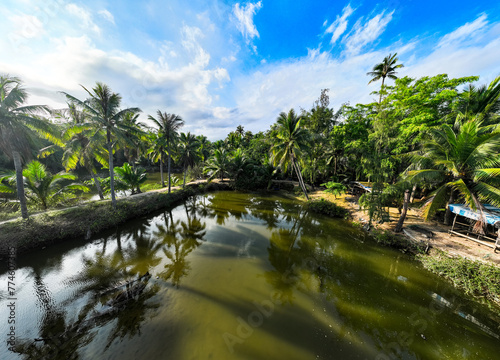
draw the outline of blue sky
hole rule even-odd
[[[3,0],[0,5],[0,33],[0,73],[21,76],[30,93],[30,103],[47,104],[56,108],[63,108],[66,100],[57,92],[65,91],[83,99],[85,95],[79,84],[90,87],[97,81],[106,83],[123,97],[123,107],[138,106],[143,110],[142,121],[158,110],[181,115],[187,125],[181,130],[206,135],[212,140],[223,138],[240,124],[252,132],[267,130],[281,111],[309,109],[323,88],[330,88],[331,106],[337,108],[343,103],[367,103],[375,98],[369,94],[380,86],[376,83],[368,85],[367,72],[390,53],[397,52],[404,67],[398,74],[416,77],[446,73],[453,77],[479,75],[481,84],[487,83],[500,74],[500,4],[496,1],[428,1],[424,0],[346,1],[265,0],[249,2],[214,0],[85,1],[75,0]]]

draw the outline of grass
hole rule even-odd
[[[447,256],[443,251],[438,251],[434,256],[428,256],[418,255],[417,258],[427,269],[450,280],[457,288],[461,289],[467,294],[477,298],[489,300],[500,306],[500,268],[489,264],[460,257],[454,258]]]

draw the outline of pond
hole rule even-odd
[[[76,239],[30,254],[13,258],[17,263],[13,281],[15,301],[8,292],[9,274],[3,269],[0,278],[0,332],[2,336],[1,359],[263,359],[496,359],[500,348],[499,316],[468,298],[437,277],[426,271],[402,253],[378,246],[365,237],[364,233],[343,220],[331,219],[309,213],[300,202],[274,195],[261,195],[232,192],[218,192],[192,198],[173,209],[131,222],[117,230],[101,234],[86,242]],[[8,318],[16,320],[14,325],[8,323]]]

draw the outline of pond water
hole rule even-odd
[[[246,194],[234,192],[219,192],[192,198],[172,210],[131,222],[117,230],[101,234],[87,242],[75,240],[17,258],[14,282],[16,300],[12,301],[7,291],[9,277],[4,268],[0,277],[0,332],[2,339],[0,359],[288,359],[496,359],[500,350],[499,316],[469,299],[440,279],[421,268],[402,253],[377,246],[365,238],[364,233],[345,222],[308,213],[299,202],[282,197]],[[12,315],[15,322],[13,331],[7,321]],[[127,286],[115,287],[120,283],[132,280]]]

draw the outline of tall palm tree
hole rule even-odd
[[[184,174],[183,187],[185,187],[187,170],[189,166],[193,166],[199,160],[199,156],[198,151],[199,146],[197,138],[189,132],[187,134],[183,133],[180,134],[179,143],[179,150],[180,160],[183,164],[184,170]]]
[[[171,147],[176,140],[178,136],[178,131],[184,124],[184,122],[180,116],[175,114],[170,114],[157,110],[157,118],[150,115],[148,119],[154,122],[158,127],[158,137],[165,140],[168,159],[168,165],[167,169],[168,173],[168,193],[172,192],[171,191],[171,154],[172,156]],[[163,179],[162,181],[162,186],[164,186]]]
[[[154,163],[159,162],[160,164],[160,169],[161,187],[165,187],[163,172],[163,167],[164,161],[163,157],[166,151],[167,145],[166,141],[161,135],[157,133],[152,132],[147,135],[149,149],[146,153],[149,157]]]
[[[76,169],[78,165],[82,166],[88,171],[92,178],[97,189],[100,199],[104,199],[102,188],[99,180],[94,162],[95,159],[106,168],[108,164],[107,154],[102,149],[100,145],[105,142],[105,137],[102,131],[96,130],[85,111],[80,110],[76,104],[72,103],[68,103],[68,108],[61,110],[55,112],[56,116],[65,120],[65,123],[62,132],[58,135],[54,134],[49,140],[55,144],[40,150],[42,158],[53,153],[58,146],[64,150],[62,160],[63,165],[67,171]]]
[[[113,156],[114,146],[117,142],[117,138],[123,137],[125,133],[129,128],[123,125],[123,118],[126,113],[133,112],[141,112],[140,108],[129,108],[120,110],[121,96],[117,93],[113,93],[109,87],[105,84],[97,82],[95,87],[90,90],[82,86],[89,96],[84,102],[66,93],[64,93],[69,101],[77,104],[85,109],[88,113],[91,120],[97,128],[105,131],[107,149],[109,158],[110,186],[111,199],[113,208],[116,208],[116,201],[114,185],[114,175]]]
[[[275,142],[271,149],[271,156],[273,163],[276,167],[278,164],[285,173],[290,165],[293,171],[295,171],[302,190],[307,200],[309,200],[304,182],[299,167],[298,160],[302,152],[308,148],[309,133],[301,127],[301,121],[302,117],[296,115],[292,108],[288,113],[282,112],[277,119],[278,126],[276,135]]]
[[[397,79],[396,73],[396,69],[404,67],[404,64],[396,64],[398,60],[397,53],[393,54],[390,54],[384,58],[382,62],[374,66],[371,72],[369,72],[366,74],[372,77],[368,84],[378,80],[382,79],[381,90],[379,98],[379,104],[381,103],[382,91],[384,86],[385,78],[387,77],[394,80]]]
[[[49,132],[50,125],[35,115],[49,110],[46,106],[34,105],[23,105],[27,102],[28,95],[19,78],[6,75],[0,75],[0,149],[8,156],[13,159],[15,168],[17,193],[20,202],[21,214],[24,219],[28,219],[28,213],[23,183],[22,166],[22,154],[28,159],[31,155],[31,146],[35,141],[36,135],[32,129],[35,128],[45,130]]]
[[[423,210],[424,219],[428,219],[440,208],[457,200],[464,201],[472,210],[484,211],[482,203],[487,202],[497,206],[500,206],[500,159],[498,155],[500,151],[500,133],[492,130],[493,126],[483,126],[482,121],[479,117],[469,119],[459,116],[454,126],[443,124],[439,129],[435,129],[430,133],[431,139],[423,145],[423,153],[414,157],[414,162],[420,162],[423,157],[432,162],[433,167],[409,172],[409,178],[412,182],[425,181],[438,186],[425,204]],[[451,217],[451,212],[448,208],[445,215],[445,224],[449,224]],[[480,220],[478,227],[482,225]]]

